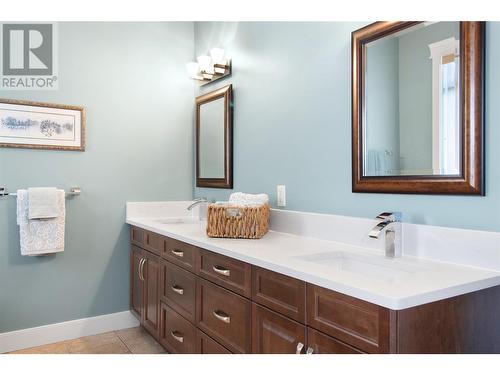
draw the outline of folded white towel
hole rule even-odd
[[[260,206],[268,203],[269,199],[267,194],[248,194],[240,192],[230,194],[229,203],[231,204],[245,206]]]
[[[30,220],[37,219],[50,219],[58,217],[59,211],[58,207],[58,203],[57,188],[28,188],[28,208],[29,214],[28,216]]]
[[[17,190],[17,221],[20,231],[20,246],[22,255],[36,256],[64,251],[65,227],[65,192],[62,190],[57,190],[56,195],[57,200],[58,218],[39,220],[29,220],[28,190]]]

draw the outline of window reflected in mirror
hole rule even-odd
[[[461,162],[460,99],[460,22],[423,22],[385,37],[366,43],[364,50],[364,100],[363,143],[363,176],[434,175],[460,175]]]

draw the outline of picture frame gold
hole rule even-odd
[[[68,105],[12,99],[0,99],[0,147],[74,151],[85,151],[86,143],[86,117],[85,108],[81,106]]]

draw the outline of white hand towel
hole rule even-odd
[[[57,190],[56,196],[57,200],[58,216],[57,218],[42,220],[29,220],[28,215],[29,208],[28,201],[28,190],[17,190],[17,223],[20,229],[20,246],[22,255],[36,256],[64,251],[65,231],[65,192],[62,190]]]
[[[230,194],[229,203],[231,204],[245,206],[260,206],[268,203],[269,199],[267,194],[248,194],[240,192]]]
[[[50,219],[58,217],[59,212],[58,207],[58,203],[57,188],[28,188],[28,198],[29,214],[28,216],[30,220],[37,219]]]

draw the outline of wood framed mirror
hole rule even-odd
[[[430,194],[484,195],[484,52],[485,22],[377,22],[352,32],[352,192],[385,193]]]
[[[196,98],[196,187],[224,188],[231,189],[233,186],[233,145],[232,132],[233,128],[232,113],[232,84],[200,96]]]

